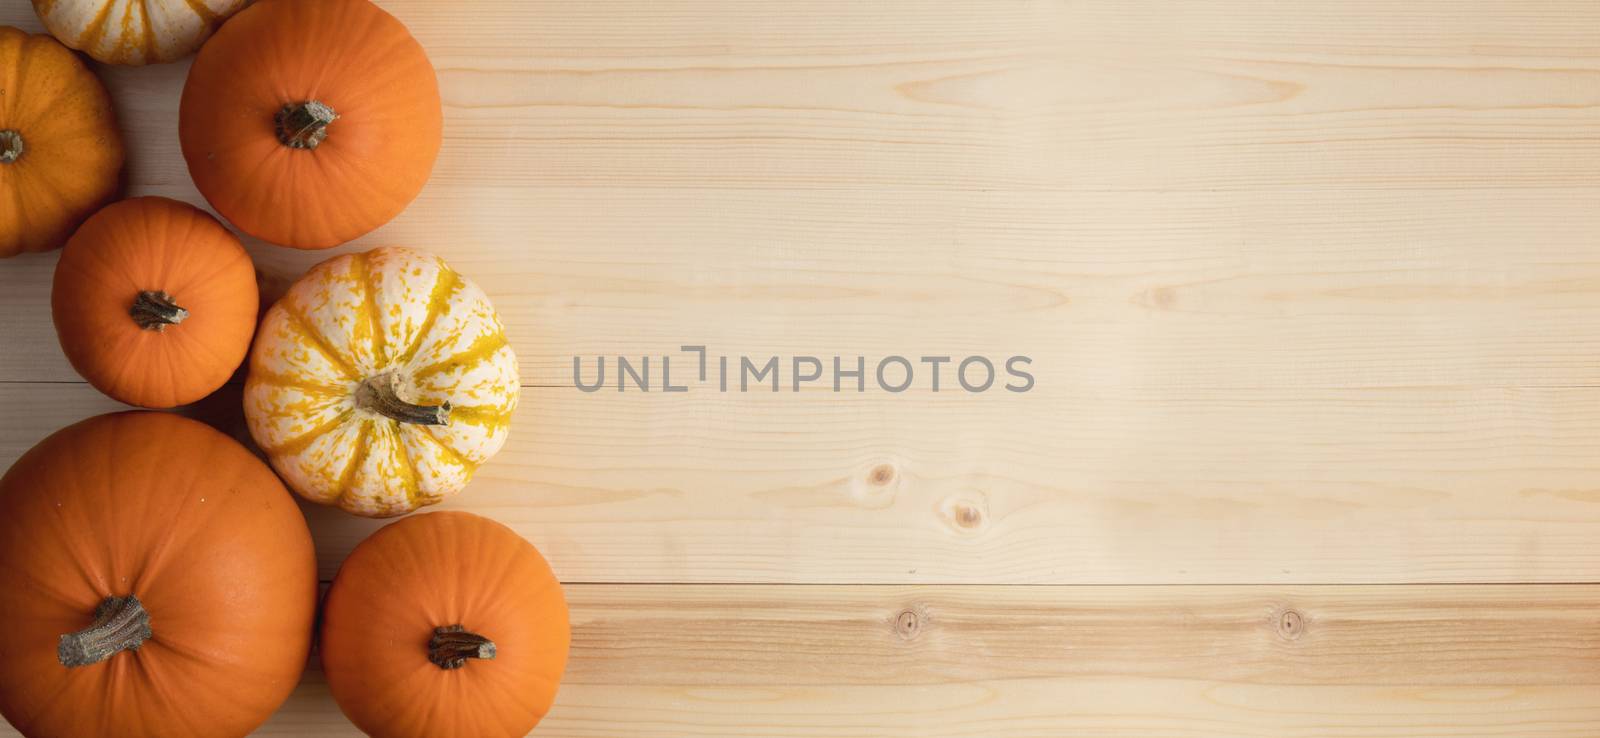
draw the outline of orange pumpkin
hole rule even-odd
[[[115,194],[125,153],[109,95],[103,85],[75,54],[47,35],[30,35],[14,27],[0,26],[0,258],[61,247],[74,228]]]
[[[565,666],[569,642],[568,612],[561,588],[543,557],[532,545],[498,522],[463,512],[443,512],[407,517],[382,529],[360,544],[343,563],[326,599],[320,651],[330,690],[342,710],[363,732],[379,737],[484,738],[526,735],[551,707]]]
[[[198,400],[224,384],[245,358],[254,330],[259,304],[253,264],[238,240],[211,216],[187,204],[159,197],[145,197],[113,203],[90,218],[70,239],[56,268],[51,305],[59,341],[69,361],[93,386],[115,399],[134,405],[165,408]]]
[[[190,71],[180,102],[180,141],[193,181],[217,211],[244,232],[277,244],[310,249],[330,247],[365,234],[392,219],[418,194],[429,176],[441,142],[442,110],[435,73],[423,50],[398,20],[366,0],[263,0],[236,14],[202,47]]]
[[[0,714],[27,736],[243,736],[264,722],[295,687],[307,657],[317,593],[316,564],[309,530],[290,494],[263,463],[232,439],[198,422],[165,413],[131,412],[91,418],[51,435],[21,457],[0,482],[0,610],[7,624],[0,645]]]

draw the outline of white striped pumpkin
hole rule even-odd
[[[36,12],[50,33],[67,46],[82,51],[98,61],[114,64],[138,65],[174,61],[197,50],[223,21],[246,5],[249,0],[32,0]]]
[[[464,488],[478,466],[503,447],[520,391],[517,362],[499,319],[484,292],[432,254],[405,248],[383,248],[335,257],[309,270],[264,316],[252,352],[243,401],[251,435],[292,489],[310,500],[372,517],[399,515],[442,500]]]

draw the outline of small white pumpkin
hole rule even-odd
[[[403,514],[440,501],[464,488],[478,466],[503,447],[520,391],[517,362],[498,317],[483,291],[435,256],[420,251],[393,247],[335,257],[311,269],[266,313],[252,349],[244,396],[245,415],[253,438],[291,488],[308,499],[364,516],[381,517]]]
[[[36,12],[50,33],[66,46],[82,51],[97,61],[112,64],[139,65],[173,61],[197,50],[223,21],[246,5],[250,0],[32,0]]]

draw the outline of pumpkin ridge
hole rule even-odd
[[[19,221],[18,237],[19,251],[32,251],[31,245],[27,240],[25,235],[28,231],[27,224],[30,222],[28,218],[28,210],[22,187],[11,187],[14,203],[15,213]]]
[[[201,19],[203,23],[210,27],[214,27],[219,17],[205,4],[204,0],[185,0],[191,11]]]
[[[202,278],[191,278],[184,282],[172,286],[173,291],[179,291],[190,292],[196,289],[202,289],[206,286],[215,284],[218,277],[230,270],[237,268],[237,259],[229,258],[219,260],[223,263],[216,269]],[[248,254],[241,249],[238,254],[248,259]],[[251,268],[253,273],[254,267],[252,261]]]
[[[249,378],[251,382],[273,387],[299,390],[308,394],[330,397],[336,397],[349,393],[348,388],[339,386],[298,379],[264,369],[253,369]]]
[[[292,304],[287,297],[281,303],[291,325],[315,346],[345,378],[354,381],[360,378],[360,373],[335,350],[327,340]]]
[[[135,363],[131,361],[124,361],[119,363],[105,379],[105,386],[110,387],[118,387],[125,386],[125,382],[130,373],[136,371]],[[143,337],[140,332],[122,333],[115,338],[115,344],[114,353],[120,355],[131,355],[138,343]]]
[[[455,293],[461,288],[463,281],[455,271],[440,264],[441,268],[430,294],[426,312],[422,323],[417,329],[409,344],[402,355],[397,357],[396,364],[407,365],[412,361],[440,316],[448,306]]]
[[[13,76],[5,90],[16,92],[7,95],[8,101],[15,100],[15,107],[5,111],[15,118],[10,123],[21,126],[35,121],[27,119],[34,116],[24,116],[25,110],[20,107],[26,95],[31,95],[34,91],[25,89],[25,82],[31,78],[26,74],[34,55],[27,47],[31,39],[27,33],[17,29],[18,42],[16,51],[17,61]]]
[[[185,353],[184,359],[188,364],[193,365],[200,359],[208,360],[214,365],[230,373],[237,368],[236,363],[218,353],[218,349],[209,341],[195,338],[186,334],[177,334],[181,336],[170,342],[175,350]],[[174,362],[174,371],[184,362]],[[224,378],[221,383],[225,384],[227,380]]]
[[[35,53],[44,53],[32,49],[32,39],[28,33],[13,27],[0,27],[0,59],[7,60],[9,68],[3,81],[7,91],[16,91],[0,99],[0,115],[11,125],[20,126],[30,124],[37,115],[23,107],[25,94],[31,94],[30,90],[24,89],[24,82],[27,78],[23,76]]]
[[[58,262],[57,269],[69,272],[77,279],[97,283],[102,289],[113,290],[125,289],[133,285],[126,280],[126,273],[120,270],[113,271],[103,268],[92,269],[77,260],[69,260],[63,259]],[[125,279],[113,282],[105,275],[114,274]]]
[[[503,330],[495,330],[476,339],[465,349],[441,360],[415,371],[412,375],[413,381],[418,381],[455,367],[466,367],[473,366],[488,358],[509,344]]]
[[[144,56],[145,60],[159,60],[161,56],[156,45],[153,24],[150,13],[149,0],[140,0],[143,30],[142,35]]]
[[[36,201],[48,200],[60,203],[74,200],[69,190],[64,190],[55,178],[56,172],[50,168],[29,167],[29,183],[33,190],[32,194]],[[26,218],[28,198],[22,187],[12,187],[16,199],[19,216]],[[69,229],[69,235],[76,226]],[[19,162],[12,165],[23,166]]]
[[[378,312],[370,265],[369,251],[355,255],[355,266],[359,273],[358,278],[362,286],[363,294],[361,310],[369,327],[375,366],[383,367],[388,365],[388,356],[386,336]]]
[[[71,42],[72,46],[80,50],[86,50],[97,44],[104,35],[109,24],[109,15],[115,4],[109,2],[104,4],[99,12],[85,27],[78,37]]]
[[[335,500],[342,507],[345,500],[352,490],[351,484],[370,453],[373,421],[362,419],[355,450],[346,466],[341,472],[337,482],[338,495]]]
[[[309,431],[269,449],[262,450],[270,456],[298,454],[306,449],[318,438],[324,435],[340,425],[349,421],[354,415],[354,408],[346,408],[332,418]]]
[[[391,425],[391,431],[394,444],[397,448],[399,459],[399,468],[403,470],[402,488],[406,496],[408,507],[414,509],[419,506],[419,499],[421,495],[421,482],[417,471],[412,464],[410,453],[404,437],[402,425],[397,422]]]
[[[437,445],[451,461],[470,474],[475,471],[479,464],[434,434],[430,427],[420,427],[416,430]]]

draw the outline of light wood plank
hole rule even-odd
[[[735,9],[694,0],[620,0],[606,3],[386,0],[429,51],[442,82],[448,137],[431,189],[495,182],[515,185],[788,188],[914,187],[931,190],[1321,189],[1514,186],[1535,188],[1600,184],[1593,108],[1600,100],[1600,8],[1589,2],[1414,0],[1398,8],[1386,0],[1194,3],[1177,10],[1163,2],[1020,0],[978,4],[920,0],[746,3]],[[187,188],[172,122],[184,63],[113,72],[114,82],[164,91],[141,100],[122,94],[130,138],[144,148],[133,169],[140,182]],[[0,22],[38,28],[28,7],[13,2],[0,11]]]
[[[532,385],[567,384],[572,354],[661,351],[689,340],[738,351],[807,353],[1016,352],[1037,356],[1051,383],[1179,386],[1563,385],[1595,382],[1594,310],[1600,123],[1592,114],[1600,71],[1600,10],[1593,3],[1414,2],[1399,10],[1375,3],[1209,3],[1179,11],[1154,3],[1011,3],[982,8],[941,2],[774,4],[712,13],[693,3],[527,3],[490,13],[409,0],[387,4],[421,36],[440,66],[451,124],[436,180],[398,221],[349,248],[400,242],[435,249],[486,285],[505,315]],[[179,156],[174,119],[185,63],[138,69],[105,68],[131,141],[130,192],[167,194],[199,203]],[[16,317],[0,327],[0,379],[70,380],[48,327],[46,294],[53,255],[0,264],[0,307]],[[270,295],[324,256],[251,244]],[[24,4],[0,8],[0,21],[38,27]],[[953,159],[927,138],[960,140]],[[1286,100],[1252,98],[1262,90],[1285,90]],[[493,38],[473,19],[496,17]],[[1062,54],[1083,64],[1050,66]]]
[[[513,424],[510,443],[448,507],[477,511],[505,522],[546,549],[563,580],[596,582],[969,583],[1151,583],[1563,582],[1600,580],[1600,492],[1600,391],[1594,388],[1264,391],[1067,392],[1027,395],[835,395],[830,392],[651,395],[529,388]],[[27,421],[0,427],[0,468],[50,430],[119,406],[79,384],[2,384],[0,404]],[[383,524],[326,508],[307,507],[326,576],[366,534]],[[236,386],[190,411],[244,439]]]
[[[720,191],[708,194],[633,189],[535,192],[487,186],[429,198],[393,226],[349,249],[384,243],[421,244],[438,251],[487,289],[504,319],[529,385],[572,386],[572,357],[656,355],[691,343],[734,355],[944,355],[1031,356],[1041,384],[1058,386],[1116,388],[1148,387],[1559,386],[1600,382],[1600,190],[1416,192],[1401,200],[1382,193],[939,194]],[[54,254],[0,263],[0,306],[10,318],[0,325],[0,380],[75,381],[51,328],[48,297]],[[270,298],[327,254],[256,245],[252,249]]]
[[[572,657],[556,707],[534,736],[671,738],[715,736],[986,737],[999,735],[1170,738],[1436,738],[1443,736],[1578,738],[1600,733],[1600,673],[1593,668],[1600,651],[1600,586],[1214,587],[897,587],[568,585],[574,628]],[[261,735],[358,736],[337,711],[318,672],[313,671]]]

